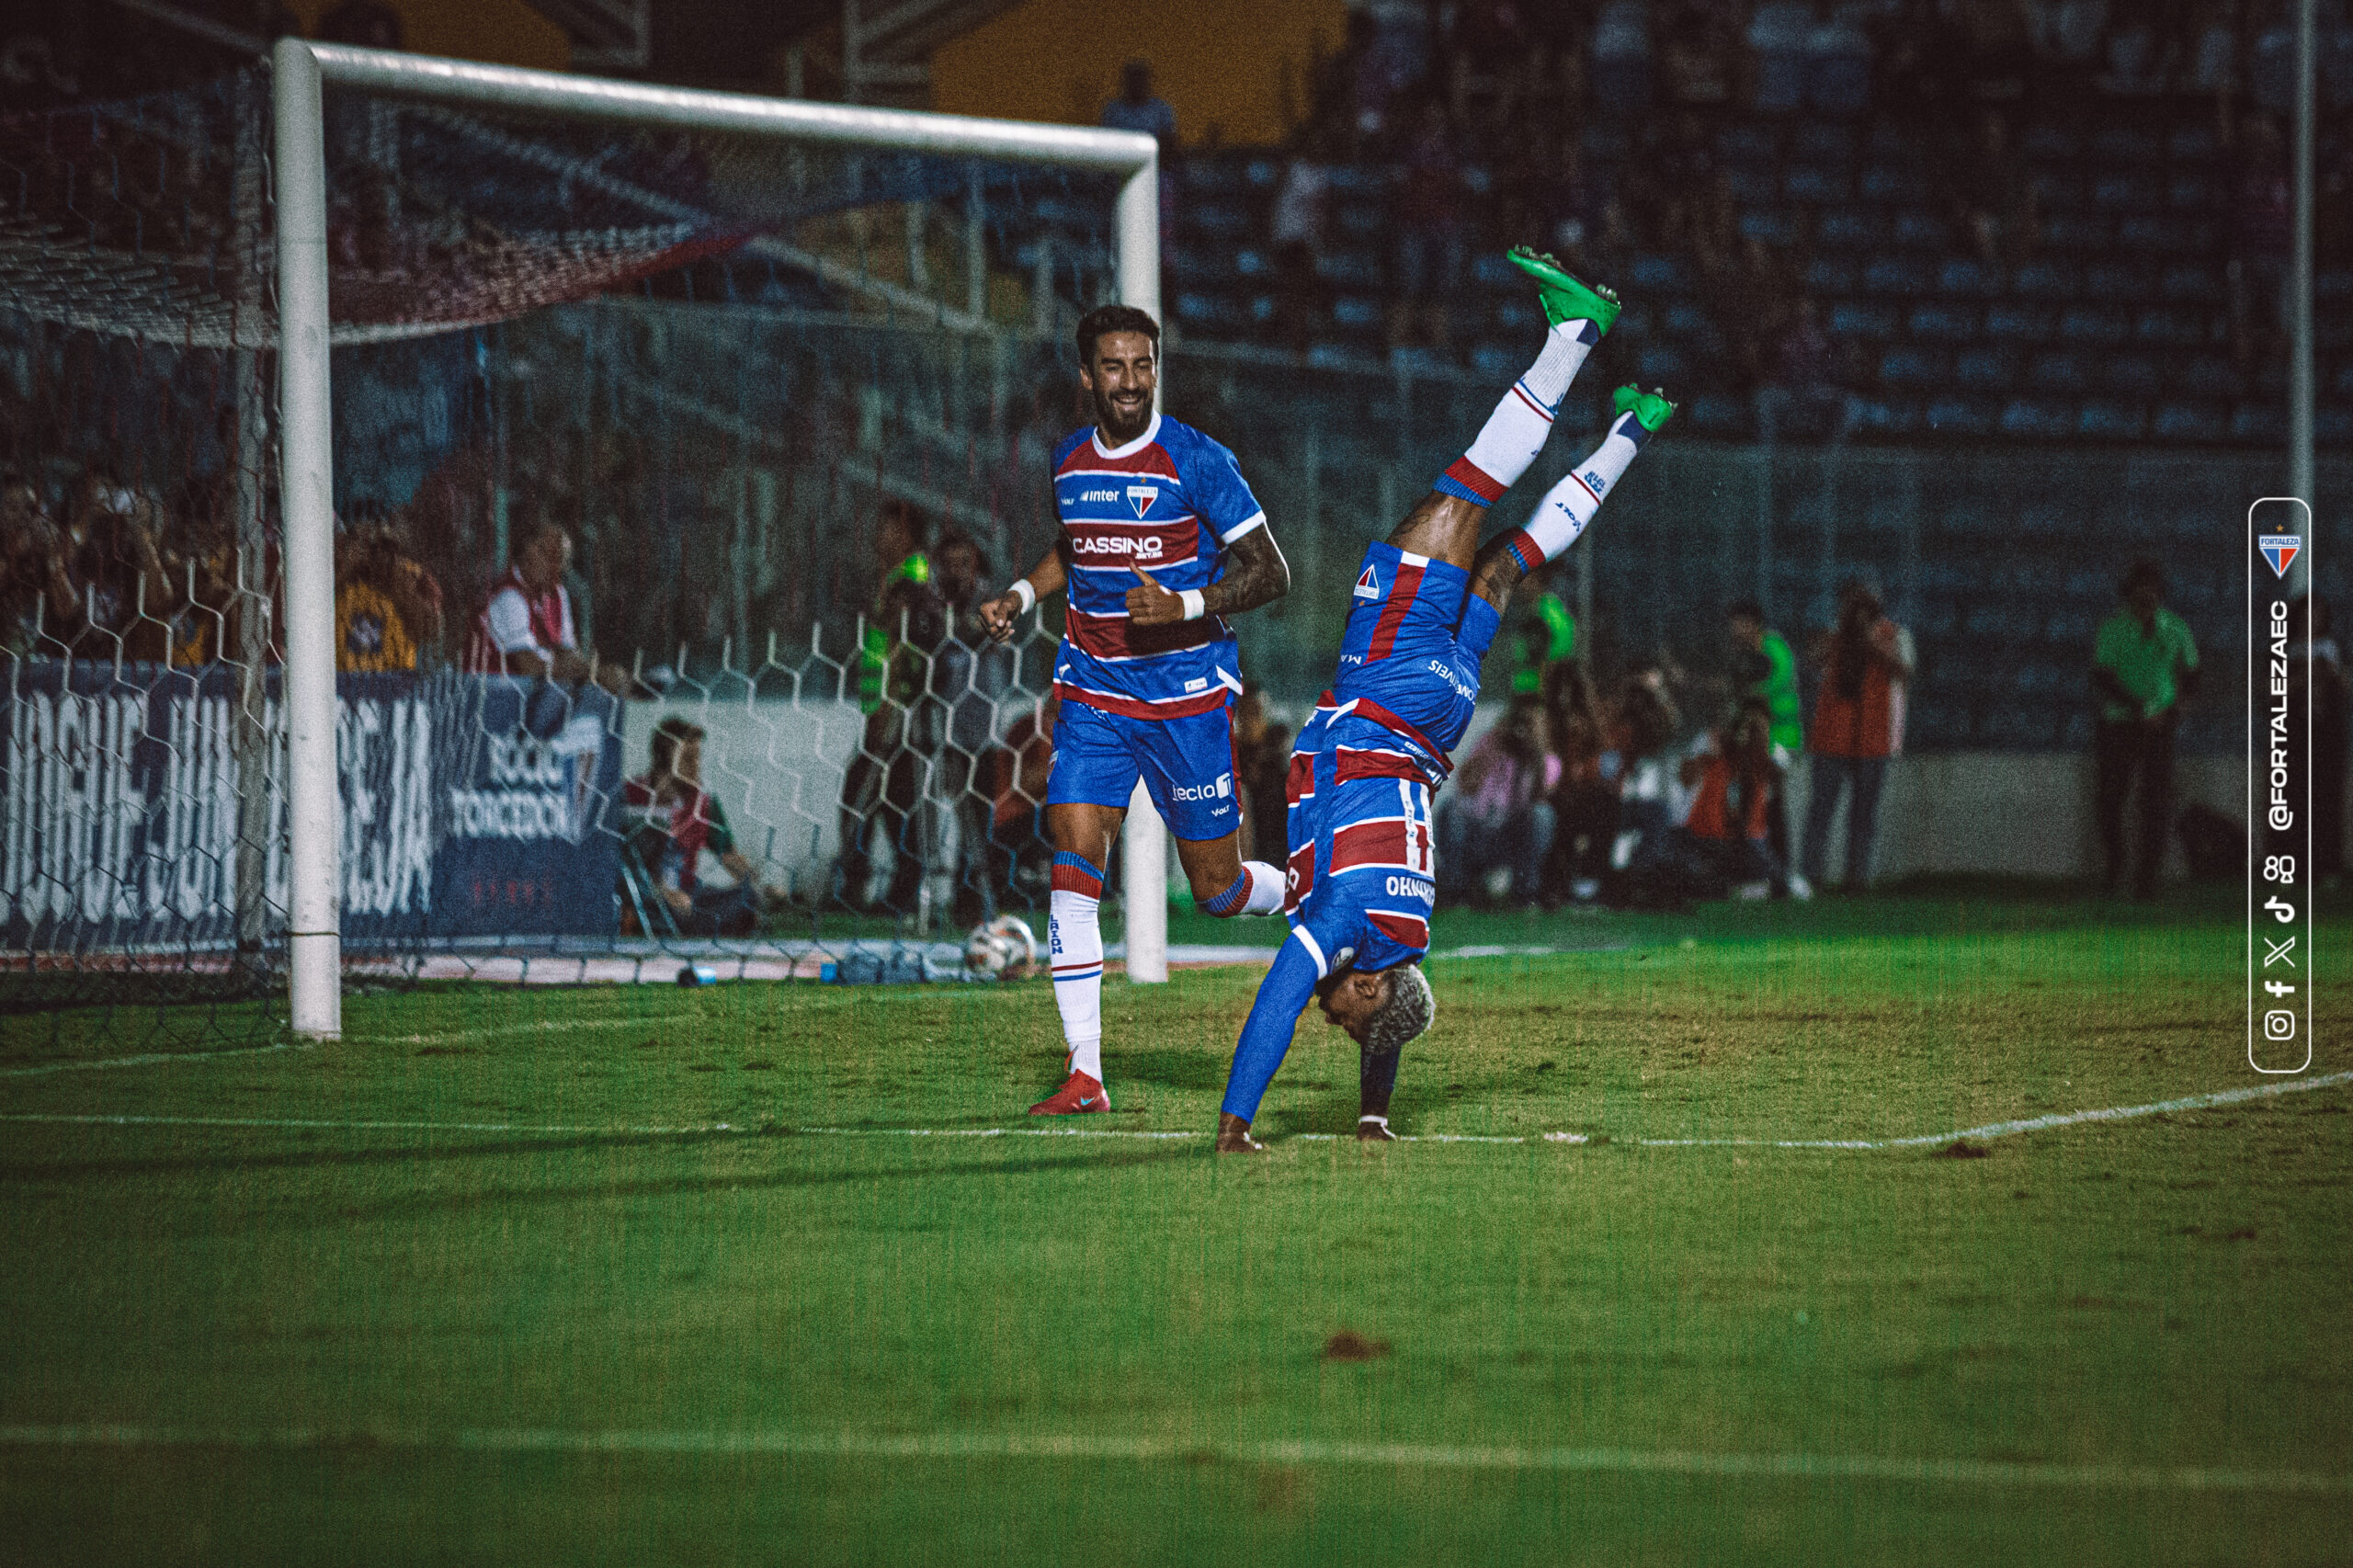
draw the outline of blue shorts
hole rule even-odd
[[[1108,712],[1065,697],[1059,705],[1047,804],[1083,803],[1126,809],[1139,778],[1174,836],[1187,840],[1215,840],[1238,831],[1242,818],[1235,781],[1230,702],[1200,714],[1165,720],[1144,720]]]

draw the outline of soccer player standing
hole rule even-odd
[[[1106,867],[1139,778],[1171,831],[1198,906],[1214,916],[1275,913],[1283,899],[1283,874],[1269,864],[1243,860],[1230,709],[1242,686],[1237,644],[1224,617],[1255,608],[1288,592],[1290,572],[1232,452],[1208,437],[1155,411],[1159,325],[1142,310],[1112,304],[1088,312],[1075,330],[1082,383],[1092,398],[1096,420],[1055,449],[1053,480],[1062,540],[1027,575],[978,610],[991,635],[1002,642],[1038,599],[1067,587],[1066,633],[1055,661],[1056,721],[1046,818],[1055,854],[1051,892],[1050,960],[1069,1054],[1067,1080],[1030,1113],[1057,1116],[1108,1110],[1100,1056],[1103,949],[1098,910]]]
[[[1486,510],[1524,473],[1544,444],[1574,375],[1620,312],[1616,296],[1576,280],[1548,256],[1520,248],[1509,259],[1535,278],[1550,326],[1541,355],[1500,403],[1474,442],[1387,539],[1369,543],[1355,585],[1334,687],[1301,733],[1287,780],[1290,935],[1260,988],[1238,1043],[1220,1117],[1219,1151],[1257,1151],[1248,1128],[1310,997],[1360,1045],[1360,1140],[1391,1139],[1386,1115],[1403,1044],[1427,1029],[1436,1004],[1418,963],[1427,951],[1435,892],[1431,801],[1475,707],[1483,662],[1513,590],[1525,574],[1563,553],[1582,533],[1644,442],[1675,411],[1663,394],[1620,387],[1608,436],[1547,494],[1528,524],[1477,546]]]

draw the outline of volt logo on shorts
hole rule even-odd
[[[1372,564],[1368,563],[1355,585],[1352,597],[1357,599],[1376,600],[1381,596],[1375,570]]]
[[[1176,787],[1171,790],[1171,799],[1176,801],[1195,802],[1232,797],[1233,788],[1233,776],[1229,772],[1222,773],[1212,784]]]

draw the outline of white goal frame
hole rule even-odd
[[[272,51],[284,574],[286,585],[284,704],[289,743],[289,960],[291,1027],[304,1040],[339,1039],[341,1016],[340,871],[341,808],[336,754],[332,434],[324,97],[326,83],[402,97],[784,140],[1064,166],[1124,176],[1116,208],[1118,297],[1160,317],[1158,149],[1146,134],[667,87],[285,39]],[[1166,981],[1166,831],[1139,786],[1127,819],[1124,844],[1126,971],[1131,982]]]

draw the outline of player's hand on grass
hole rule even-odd
[[[1163,588],[1151,574],[1140,566],[1131,565],[1131,569],[1141,580],[1140,585],[1129,590],[1125,602],[1131,622],[1142,626],[1172,624],[1185,620],[1184,602],[1181,596]]]

